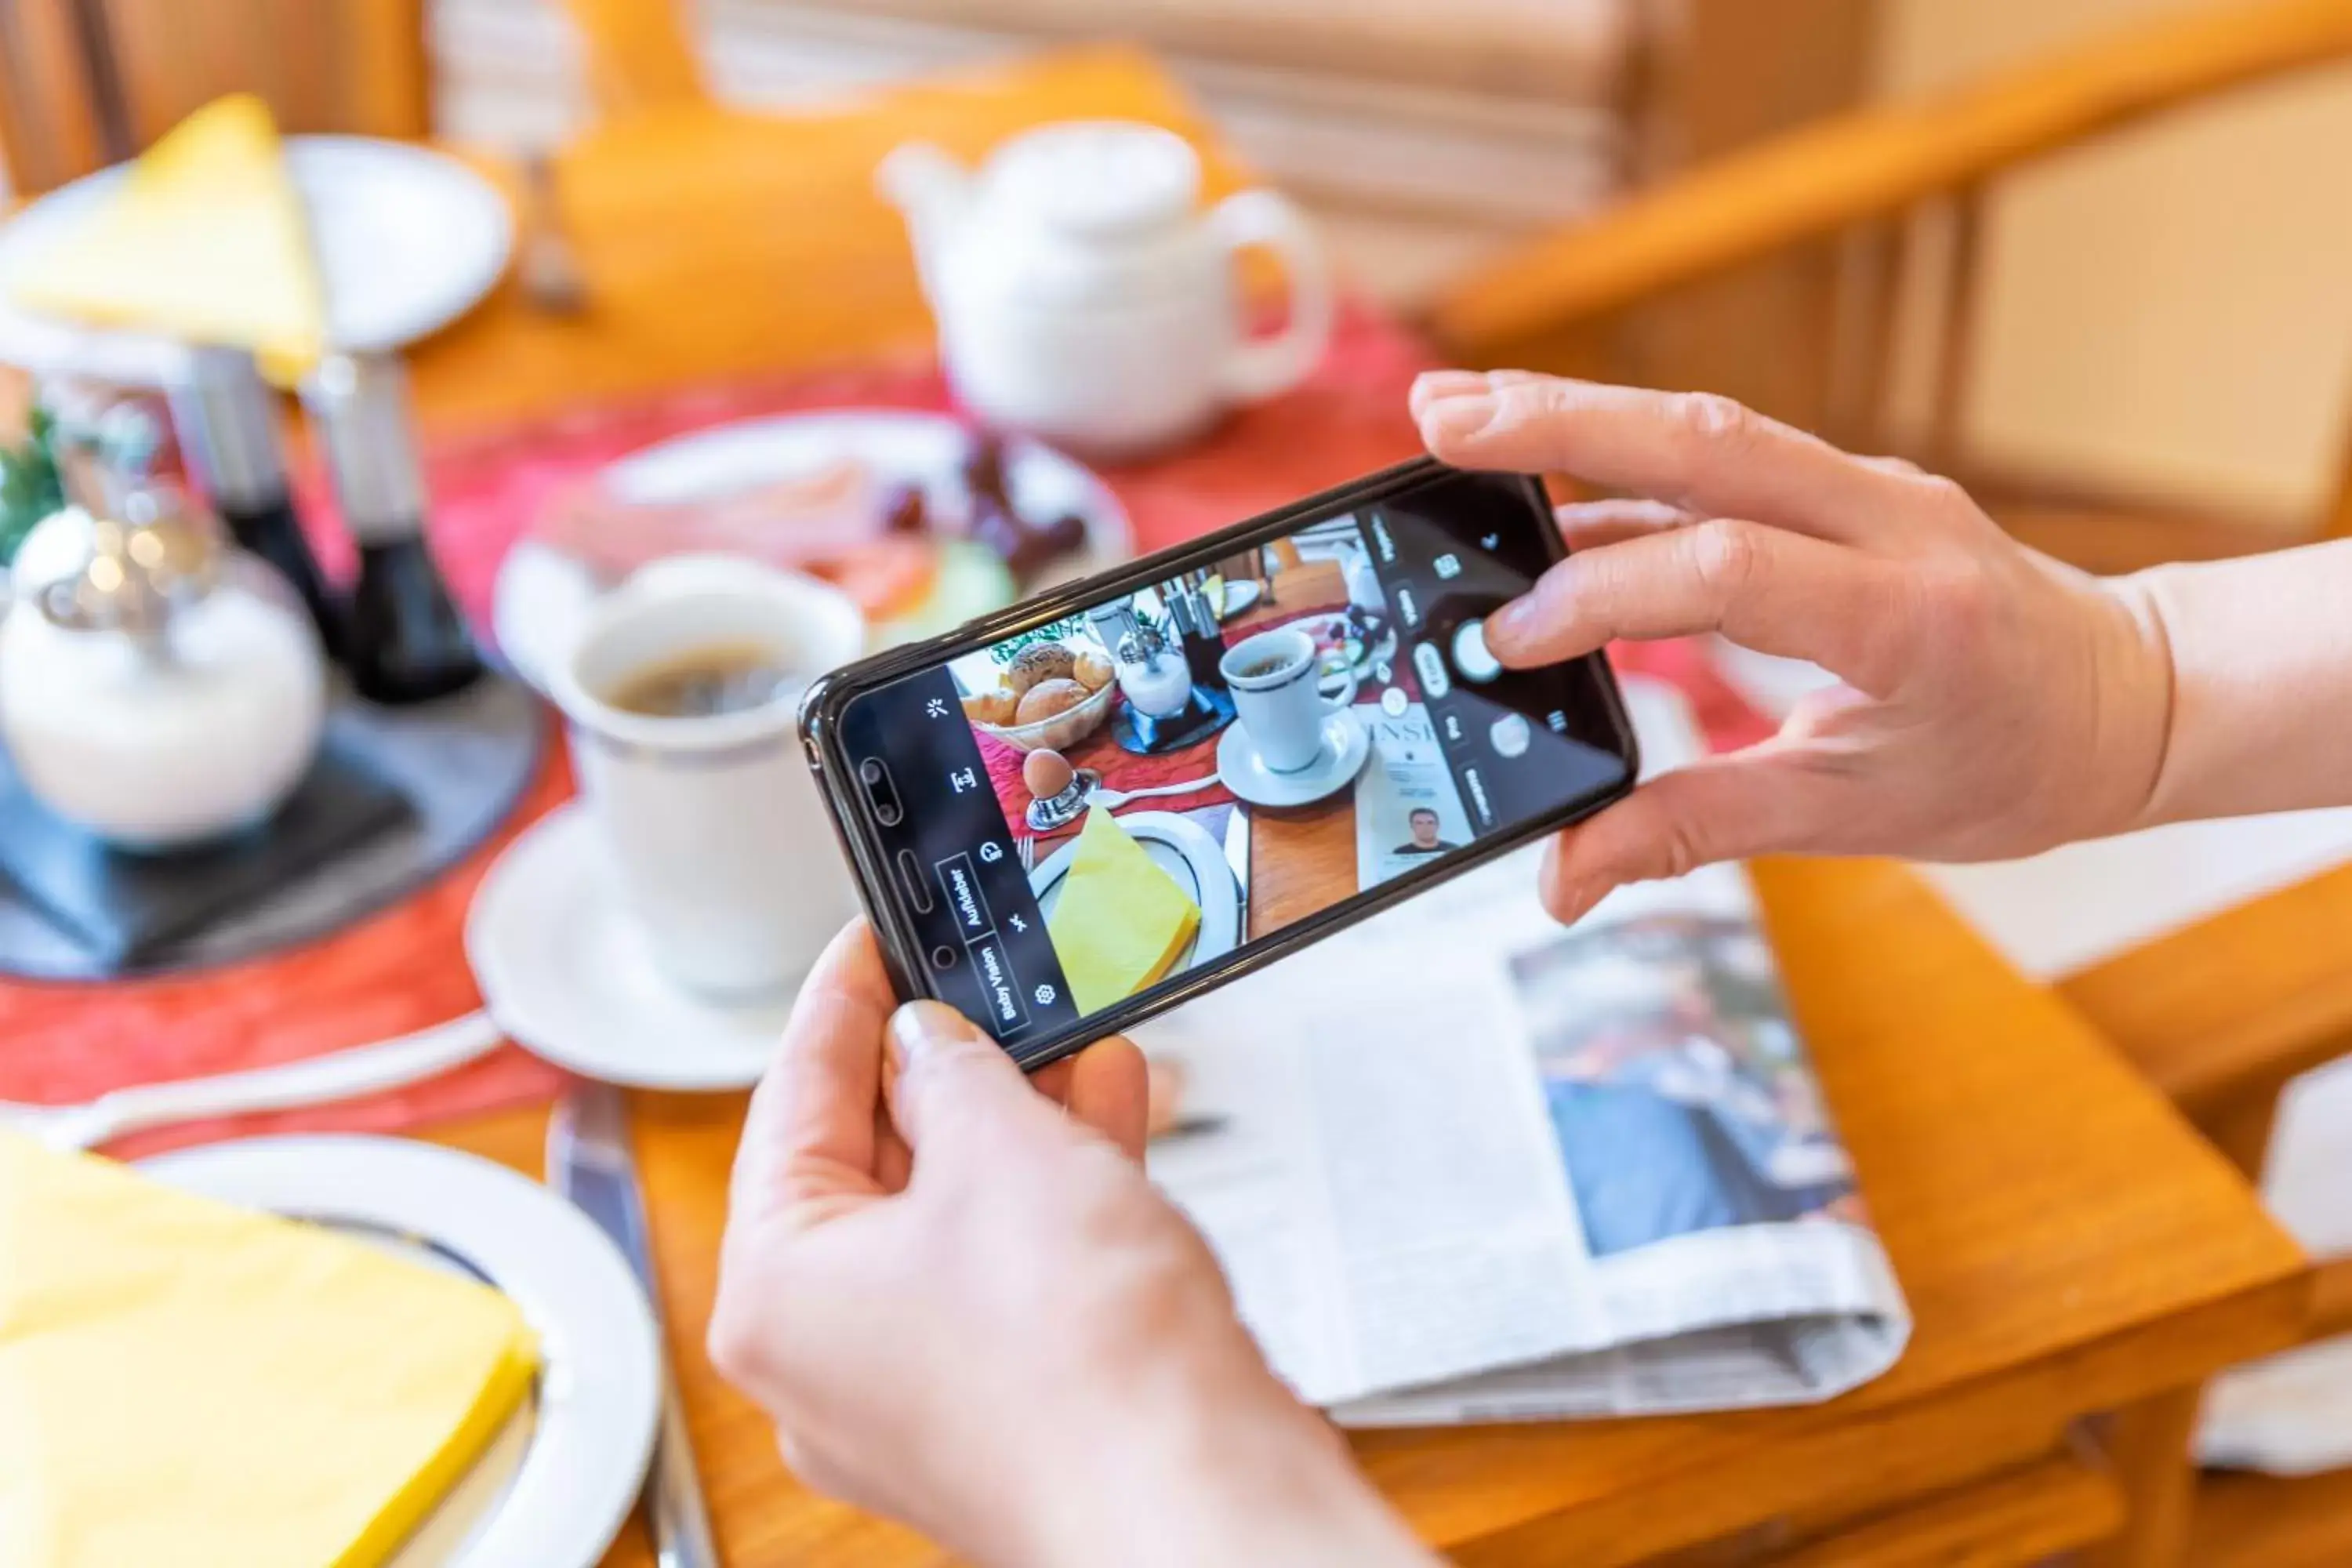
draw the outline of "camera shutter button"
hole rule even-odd
[[[1490,681],[1502,673],[1502,666],[1487,647],[1484,635],[1484,620],[1473,619],[1463,624],[1454,633],[1451,645],[1452,661],[1455,669],[1464,679],[1481,684]]]

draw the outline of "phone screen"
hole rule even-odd
[[[1429,874],[1475,844],[1608,795],[1629,779],[1626,742],[1597,658],[1530,671],[1505,671],[1484,645],[1484,616],[1527,588],[1560,552],[1539,491],[1525,478],[1435,471],[1430,481],[1255,538],[1152,584],[1086,603],[1067,617],[956,655],[857,695],[841,711],[839,735],[905,926],[916,932],[931,989],[1024,1057],[1108,1010],[1372,893]]]

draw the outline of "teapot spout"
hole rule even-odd
[[[901,212],[907,222],[926,293],[935,295],[934,281],[947,249],[963,225],[971,199],[972,174],[949,153],[934,144],[918,142],[900,145],[885,157],[876,171],[878,192]]]

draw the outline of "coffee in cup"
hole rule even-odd
[[[793,680],[772,649],[760,644],[714,645],[691,650],[623,677],[606,700],[626,712],[659,718],[699,718],[755,709],[776,700]]]

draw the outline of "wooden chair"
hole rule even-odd
[[[1789,250],[1832,240],[1844,247],[1851,289],[1831,433],[1865,450],[1900,447],[1883,413],[1905,247],[1940,229],[1944,246],[1932,415],[1915,455],[1971,479],[1954,437],[1978,287],[1976,242],[1987,189],[2002,174],[2173,110],[2352,58],[2352,5],[2343,0],[2268,0],[2196,10],[1931,100],[1859,111],[1759,145],[1644,191],[1593,221],[1556,234],[1465,279],[1429,304],[1428,325],[1462,363],[1532,363],[1592,374],[1625,374],[1612,323],[1687,285]],[[2066,980],[2060,988],[2251,1174],[2258,1174],[2280,1091],[2294,1075],[2352,1051],[2352,867],[2223,914]],[[2182,1450],[2196,1407],[2187,1399],[2136,1417],[2116,1436],[2119,1464],[2180,1470],[2172,1505],[2135,1521],[2116,1562],[2244,1565],[2352,1561],[2352,1477],[2287,1482],[2235,1475],[2206,1482],[2192,1511]],[[2278,536],[2221,519],[2103,506],[2093,498],[2017,499],[1979,483],[1996,514],[2021,537],[2098,570],[2124,570],[2158,559],[2210,557],[2278,544]],[[2310,1337],[2352,1332],[2352,1259],[2321,1268]],[[2310,531],[2315,537],[2352,535],[2352,451],[2347,449],[2336,498]]]
[[[342,131],[415,140],[429,129],[429,76],[423,22],[426,0],[0,0],[0,163],[16,195],[34,195],[134,153],[198,106],[227,90],[260,92],[289,132]]]
[[[1428,324],[1452,354],[1466,364],[1527,363],[1655,384],[1621,325],[1629,312],[1794,250],[1834,247],[1844,267],[1825,374],[1831,391],[1817,425],[1846,445],[1902,451],[1970,482],[2018,535],[2095,570],[2125,570],[2159,559],[2206,558],[2278,544],[2278,531],[2137,501],[2116,507],[2094,493],[2006,492],[1996,476],[1972,474],[1955,437],[1980,282],[1977,251],[1986,194],[1996,180],[2039,160],[2193,104],[2352,58],[2352,6],[2342,0],[2262,0],[2205,6],[1925,101],[1891,104],[1837,117],[1730,155],[1643,191],[1593,220],[1555,233],[1465,278],[1428,304]],[[1932,404],[1922,429],[1890,429],[1886,396],[1900,321],[1932,316]],[[2352,485],[2346,485],[2311,531],[2315,536],[2352,531]],[[1912,269],[1906,252],[1934,241],[1941,265]],[[1928,276],[1929,300],[1904,299],[1906,279]]]

